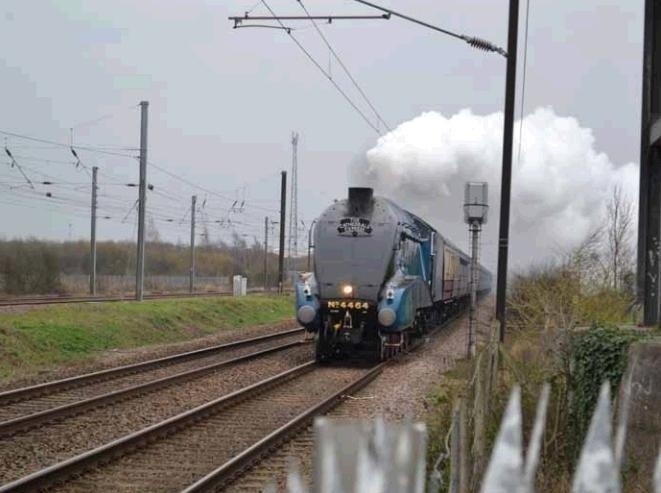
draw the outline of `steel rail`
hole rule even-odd
[[[0,423],[0,437],[11,435],[40,425],[73,415],[80,414],[85,411],[107,405],[151,392],[179,383],[204,376],[223,367],[240,363],[272,353],[305,344],[301,341],[296,341],[254,352],[194,369],[185,371],[133,386],[45,410],[11,419]]]
[[[58,482],[63,481],[102,462],[111,460],[121,456],[134,449],[149,443],[229,407],[237,404],[252,396],[256,395],[312,370],[316,365],[315,361],[311,361],[231,393],[138,431],[76,456],[45,468],[6,484],[0,487],[0,493],[7,493],[32,492],[47,488]]]
[[[208,491],[213,491],[229,483],[238,475],[250,467],[258,460],[274,448],[286,441],[289,437],[311,422],[315,416],[326,413],[341,402],[345,396],[355,392],[364,387],[380,374],[388,361],[379,364],[357,379],[321,402],[312,406],[279,428],[249,447],[239,454],[182,491],[181,493],[198,493]]]
[[[0,493],[30,492],[46,488],[75,476],[101,463],[107,462],[203,419],[310,371],[319,365],[314,361],[306,363],[231,393],[170,418],[86,452],[13,481],[0,487]],[[203,491],[232,480],[270,450],[311,420],[316,415],[327,411],[339,403],[347,395],[365,386],[379,374],[385,366],[396,359],[390,359],[370,369],[360,377],[320,403],[315,404],[306,411],[249,447],[229,461],[188,487],[185,491]],[[456,319],[461,314],[457,314],[438,326],[431,334],[433,334]],[[424,340],[410,348],[413,349],[424,344]]]
[[[125,296],[82,296],[60,297],[42,297],[4,298],[0,299],[0,307],[9,306],[38,305],[75,303],[110,302],[129,302],[136,301],[133,294]],[[148,294],[144,295],[144,300],[153,300],[173,298],[183,298],[210,297],[220,296],[225,297],[232,296],[232,291],[219,291],[215,292],[185,293],[170,293]],[[248,290],[248,293],[263,293],[263,290]]]
[[[214,491],[230,483],[280,444],[284,442],[306,425],[310,423],[315,416],[325,413],[340,403],[345,396],[355,392],[368,384],[381,373],[384,367],[396,360],[399,354],[377,365],[362,376],[322,402],[315,405],[259,441],[182,491],[181,493],[199,493],[209,491]],[[460,311],[449,318],[427,333],[429,337],[433,336],[442,329],[458,319],[464,312]],[[409,347],[407,352],[411,352],[426,344],[424,337]]]
[[[0,405],[21,401],[36,397],[50,394],[67,389],[93,383],[104,381],[122,376],[138,373],[208,355],[212,353],[275,339],[302,332],[304,328],[297,328],[270,334],[240,340],[167,356],[137,363],[130,364],[66,378],[11,390],[0,392]]]

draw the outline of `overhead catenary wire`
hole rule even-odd
[[[222,194],[204,187],[173,173],[166,169],[150,161],[149,164],[169,176],[185,183],[190,186],[206,193],[220,198],[226,201],[233,201],[233,199]],[[0,130],[0,134],[21,139],[48,144],[70,150],[74,157],[79,158],[70,144],[41,138],[31,136],[3,130]],[[139,156],[114,152],[87,146],[76,146],[77,149],[109,155],[133,159],[135,159]],[[249,205],[253,208],[268,212],[277,212],[277,209],[263,207],[256,205]],[[30,158],[35,161],[40,160],[40,158]],[[72,163],[65,161],[61,161],[62,164]],[[106,170],[101,172],[107,174]],[[47,162],[50,160],[43,160],[42,161]]]
[[[392,131],[387,122],[383,118],[356,80],[350,72],[319,27],[316,21],[311,16],[308,10],[302,0],[296,0],[301,7],[319,35],[328,48],[330,53],[331,53],[352,83],[375,114],[377,119],[383,124],[388,131]],[[329,77],[333,78],[331,73],[329,67]]]
[[[108,146],[98,149],[92,146],[77,145],[1,129],[0,134],[16,139],[19,143],[16,147],[26,149],[39,149],[49,152],[45,155],[17,155],[8,150],[5,154],[10,158],[4,171],[0,169],[0,186],[7,191],[2,202],[8,205],[55,212],[78,218],[86,218],[90,207],[89,200],[90,183],[75,178],[66,170],[52,165],[69,165],[74,173],[74,166],[82,167],[86,158],[80,151],[89,151],[114,156],[118,162],[129,158],[132,164],[138,156],[116,152],[107,152],[107,149],[134,150],[117,146]],[[211,201],[207,206],[209,217],[204,223],[219,226],[224,230],[231,228],[241,234],[255,234],[261,231],[262,215],[247,209],[258,209],[272,213],[278,212],[277,206],[269,207],[273,200],[258,200],[262,205],[253,205],[253,201],[247,198],[246,189],[247,183],[233,189],[235,197],[199,185],[156,164],[158,170],[204,193]],[[112,194],[100,192],[98,196],[104,200],[99,206],[99,217],[125,224],[126,220],[121,218],[127,214],[127,205],[135,200],[134,192],[129,194],[130,181],[135,169],[130,174],[111,165],[112,173],[105,169],[98,169],[107,180],[102,180],[101,188],[113,186]],[[149,191],[157,200],[150,201],[150,213],[153,219],[173,230],[184,232],[186,227],[177,228],[176,221],[180,216],[182,201],[190,198],[183,193],[183,188],[163,186],[157,182],[156,189],[150,187]],[[17,156],[23,157],[34,166],[23,165],[23,159],[19,159],[20,167],[27,177],[25,182],[20,182],[10,166],[19,169],[13,162]],[[75,159],[50,159],[52,153],[64,152]],[[234,208],[224,207],[214,197],[220,198],[224,203],[241,203]],[[261,181],[276,176],[272,174],[252,181]],[[21,144],[22,139],[28,144]]]
[[[236,200],[221,193],[207,188],[197,184],[181,176],[176,174],[161,166],[155,163],[150,161],[148,164],[153,168],[173,178],[194,188],[204,192],[210,195],[215,196],[224,200],[232,202]],[[258,206],[252,206],[253,208],[269,212],[279,212],[276,210]]]
[[[522,67],[522,79],[521,100],[518,144],[517,157],[517,165],[520,165],[522,148],[522,134],[524,114],[525,104],[525,94],[526,82],[527,62],[528,40],[529,12],[530,14],[530,0],[526,0],[526,12],[524,28],[524,49]]]
[[[337,83],[332,77],[321,65],[290,31],[285,31],[287,34],[298,47],[317,68],[331,83],[335,88],[352,107],[373,130],[379,135],[381,134],[379,128],[370,121],[370,120],[348,95]],[[276,15],[269,5],[266,0],[261,0],[263,5],[267,8],[272,15],[276,18]],[[278,19],[276,19],[280,26],[284,28],[287,27]]]
[[[0,134],[7,136],[31,141],[45,144],[49,144],[65,148],[71,148],[70,144],[31,136],[3,130],[0,130]],[[81,150],[103,154],[135,159],[139,156],[116,152],[90,146],[79,146],[76,147]]]
[[[124,108],[120,108],[116,111],[102,115],[98,117],[83,121],[75,124],[70,127],[70,131],[82,127],[86,127],[94,125],[100,122],[114,117],[118,115],[120,111],[124,111],[128,109],[135,109],[139,108],[139,104],[133,104],[128,107]]]

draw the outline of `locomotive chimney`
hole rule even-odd
[[[373,194],[373,189],[366,187],[349,187],[348,192],[349,207],[353,215],[369,212],[372,206]]]

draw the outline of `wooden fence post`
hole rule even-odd
[[[469,493],[470,478],[468,455],[468,445],[469,441],[468,434],[467,407],[466,402],[464,398],[459,398],[459,423],[460,447],[459,465],[460,469],[459,486],[459,493]]]

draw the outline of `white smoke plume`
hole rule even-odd
[[[367,152],[366,159],[355,162],[351,169],[352,184],[375,187],[376,193],[390,198],[435,225],[443,235],[463,248],[467,247],[467,228],[463,223],[463,197],[465,181],[486,181],[489,185],[489,220],[482,238],[482,261],[491,268],[495,267],[500,196],[503,112],[482,116],[465,109],[450,117],[434,112],[425,112],[378,139],[377,145]],[[510,265],[517,267],[544,260],[553,255],[577,245],[595,227],[604,221],[606,205],[615,185],[619,185],[637,210],[638,167],[633,163],[616,165],[603,153],[595,150],[595,140],[591,130],[581,126],[575,118],[557,116],[551,108],[539,108],[523,119],[521,155],[517,163],[519,122],[515,126],[510,233]]]

